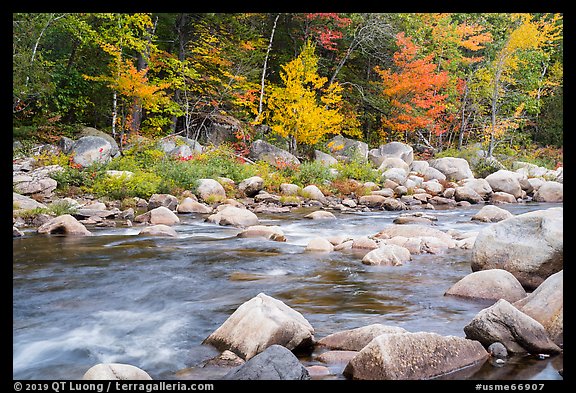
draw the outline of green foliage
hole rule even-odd
[[[313,184],[319,186],[323,184],[332,180],[333,176],[330,171],[330,169],[321,163],[317,161],[310,161],[301,164],[298,169],[294,174],[293,179],[293,183],[298,185],[302,187]]]
[[[90,189],[93,194],[99,197],[106,197],[114,199],[121,200],[132,197],[139,197],[145,199],[149,199],[153,193],[160,193],[161,187],[163,180],[160,176],[154,173],[137,170],[129,177],[124,175],[120,176],[103,176],[93,183]]]
[[[483,158],[476,161],[471,167],[473,173],[475,178],[484,178],[489,175],[496,172],[501,169],[500,165],[499,165],[493,160]]]
[[[359,159],[358,157],[347,162],[340,161],[334,165],[335,168],[338,172],[337,179],[354,179],[361,182],[374,182],[378,183],[380,179],[380,175],[378,171],[374,170],[374,169],[370,163],[364,160]]]

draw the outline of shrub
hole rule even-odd
[[[321,163],[316,161],[309,161],[304,163],[299,166],[298,170],[295,171],[293,183],[304,187],[308,185],[313,184],[319,186],[331,181],[333,177],[331,173],[329,168],[325,166]]]
[[[372,167],[371,163],[358,159],[354,159],[348,162],[339,162],[333,166],[338,172],[337,179],[343,180],[350,179],[354,179],[361,182],[366,182],[370,181],[373,182],[378,183],[380,179],[380,173]]]
[[[163,180],[161,177],[153,173],[137,170],[130,178],[124,175],[120,176],[104,176],[95,181],[91,189],[96,196],[102,197],[106,196],[112,199],[116,199],[121,200],[132,197],[139,197],[145,199],[149,199],[152,194],[161,193],[161,184]]]

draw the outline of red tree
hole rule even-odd
[[[447,87],[449,79],[447,72],[436,72],[437,65],[431,62],[434,55],[418,58],[419,47],[413,43],[403,32],[396,35],[398,49],[393,58],[396,73],[389,69],[383,70],[377,67],[376,71],[382,79],[383,91],[384,96],[389,100],[391,107],[390,116],[383,121],[384,128],[395,131],[408,132],[419,130],[429,130],[438,135],[447,130],[443,127],[447,95],[440,93]]]

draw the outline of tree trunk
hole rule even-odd
[[[188,14],[183,13],[178,16],[176,30],[177,34],[178,52],[178,58],[181,63],[184,61],[185,57],[186,40],[186,36],[184,30],[187,20]],[[182,92],[180,89],[176,89],[174,93],[174,100],[179,106],[182,102]],[[171,132],[175,133],[177,128],[178,118],[176,115],[173,115],[171,123]]]
[[[265,78],[267,66],[267,63],[271,49],[275,32],[276,27],[280,14],[277,14],[274,20],[272,29],[268,46],[264,62],[261,81],[261,86],[259,102],[258,114],[254,122],[257,123],[261,115],[263,108],[263,100],[264,94]]]

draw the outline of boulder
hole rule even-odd
[[[226,193],[224,187],[217,181],[213,179],[198,179],[198,185],[196,189],[196,196],[205,201],[210,197],[213,196],[219,197],[223,199],[226,198]]]
[[[362,258],[362,263],[368,265],[375,265],[398,266],[411,259],[411,255],[407,248],[393,244],[384,244],[378,248],[370,251]]]
[[[254,176],[243,180],[239,183],[238,188],[245,196],[249,197],[253,197],[257,194],[262,190],[264,185],[264,180],[258,176]]]
[[[435,159],[429,161],[429,165],[443,173],[448,181],[457,181],[465,179],[473,179],[474,177],[469,165],[468,161],[462,158],[448,157],[441,158]]]
[[[178,224],[180,221],[179,217],[171,210],[164,206],[160,206],[149,211],[150,215],[150,221],[149,219],[150,224],[154,225],[158,224],[171,225]]]
[[[328,211],[320,210],[319,210],[308,214],[304,216],[304,218],[315,219],[313,220],[326,219],[330,220],[332,219],[336,219],[336,216],[332,213]]]
[[[330,252],[333,251],[334,247],[330,241],[324,238],[318,237],[310,240],[307,245],[305,249],[305,251]]]
[[[335,350],[359,351],[367,345],[376,337],[385,334],[407,333],[408,331],[400,327],[378,324],[373,324],[362,327],[333,333],[321,339],[317,343],[317,345]]]
[[[470,218],[472,220],[484,222],[498,222],[504,220],[508,218],[514,217],[514,215],[507,210],[498,207],[493,205],[486,205]]]
[[[555,181],[547,181],[542,184],[534,194],[533,200],[539,202],[563,202],[563,183]]]
[[[321,190],[315,185],[308,185],[301,190],[301,194],[307,198],[313,200],[324,201],[325,197]]]
[[[429,166],[429,165],[428,161],[420,160],[413,160],[410,166],[411,166],[411,171],[423,175]]]
[[[292,351],[310,348],[314,341],[314,329],[306,319],[298,312],[289,307],[284,303],[265,294],[261,293],[244,303],[216,330],[205,339],[202,343],[212,345],[222,351],[230,350],[246,360],[250,359],[270,346],[276,344],[281,345]]]
[[[75,141],[71,149],[70,154],[72,158],[72,162],[82,167],[86,167],[96,163],[101,164],[105,164],[111,160],[112,146],[108,140],[102,137],[96,136],[84,136]]]
[[[506,300],[501,299],[493,305],[480,311],[464,329],[467,338],[478,341],[487,347],[496,342],[502,343],[506,348],[509,353],[516,354],[522,353],[541,354],[556,354],[561,352],[561,349],[553,342],[549,338],[545,329],[539,322],[516,308]]]
[[[476,204],[482,202],[483,202],[483,197],[479,194],[472,188],[467,186],[463,186],[459,187],[455,187],[454,198],[458,202],[462,201],[466,201],[472,204]]]
[[[526,293],[523,287],[511,273],[501,269],[491,269],[471,273],[466,276],[457,282],[446,291],[445,295],[455,296],[475,299],[496,300],[504,299],[512,303],[526,297]]]
[[[144,227],[139,233],[139,235],[160,236],[171,237],[178,237],[177,233],[174,229],[167,225],[163,224],[157,224],[152,226]]]
[[[368,145],[364,142],[344,137],[340,135],[337,135],[327,143],[327,146],[333,156],[339,160],[350,161],[357,159],[362,161],[366,161],[368,157]]]
[[[228,205],[226,207],[216,213],[211,215],[207,217],[207,221],[220,225],[228,225],[242,228],[260,224],[259,223],[258,217],[252,212],[246,209]]]
[[[175,196],[168,194],[153,194],[150,198],[148,202],[148,210],[152,210],[158,207],[163,206],[167,208],[172,211],[175,211],[178,204],[178,200]]]
[[[280,190],[281,194],[286,195],[291,195],[296,196],[300,192],[301,188],[297,185],[296,184],[282,183],[280,186]]]
[[[556,207],[522,214],[491,224],[483,228],[479,232],[472,250],[471,265],[472,271],[492,269],[503,269],[512,273],[526,289],[535,289],[549,276],[563,269],[563,208]]]
[[[314,150],[314,159],[315,161],[320,163],[325,166],[329,167],[337,163],[337,159],[332,156],[331,155],[318,150]]]
[[[48,207],[44,204],[39,202],[34,199],[20,194],[13,191],[13,210],[32,210],[37,208],[44,209]]]
[[[237,237],[244,238],[248,238],[261,237],[272,240],[276,241],[285,242],[286,240],[285,236],[283,232],[279,226],[252,225],[248,227],[238,234]]]
[[[462,185],[471,188],[484,199],[487,199],[493,192],[492,188],[486,179],[480,178],[476,179],[465,179],[462,181]]]
[[[350,361],[344,370],[344,375],[350,379],[361,380],[421,380],[435,378],[485,361],[489,357],[488,353],[479,342],[455,336],[442,336],[436,333],[418,332],[416,333],[382,334],[375,338],[361,350],[359,354]]]
[[[410,146],[401,142],[391,142],[386,144],[380,145],[378,148],[369,150],[368,154],[368,158],[372,164],[376,168],[380,167],[383,161],[388,158],[398,158],[403,160],[407,165],[411,165],[413,161],[413,148]]]
[[[409,172],[409,166],[405,161],[400,158],[396,157],[388,157],[383,160],[381,164],[378,168],[379,171],[384,172],[391,168],[401,169],[405,174],[407,176]]]
[[[504,192],[512,195],[516,198],[522,198],[522,188],[519,180],[521,175],[515,172],[510,171],[506,170],[499,170],[485,177],[486,182],[487,181],[494,192]]]
[[[542,324],[552,341],[558,345],[563,345],[563,269],[561,271],[550,276],[531,293],[528,296],[513,303],[513,306]]]
[[[92,367],[86,371],[81,380],[153,380],[148,373],[141,369],[132,365],[117,363],[101,363]]]
[[[424,170],[423,175],[424,175],[423,180],[425,181],[434,180],[443,181],[447,179],[446,174],[445,176],[442,172],[435,168],[429,166]]]
[[[223,377],[223,380],[309,380],[310,376],[308,370],[303,366],[295,355],[288,349],[281,345],[274,344],[268,347],[262,352],[251,358],[237,369],[230,372]]]
[[[497,191],[492,193],[489,199],[489,202],[493,204],[512,203],[516,203],[517,201],[514,195],[505,192],[499,191]]]
[[[444,243],[447,248],[455,248],[455,241],[450,235],[438,229],[427,226],[416,224],[412,225],[391,225],[376,234],[374,237],[380,239],[390,239],[397,236],[402,236],[408,238],[418,238],[422,239],[424,237],[437,238],[440,242]]]
[[[287,151],[279,148],[260,139],[258,139],[252,143],[250,147],[249,158],[256,161],[259,160],[264,161],[274,166],[289,164],[298,165],[300,164],[299,159]]]
[[[78,222],[76,218],[69,214],[65,214],[54,218],[42,225],[36,231],[41,234],[56,234],[80,236],[88,236],[93,235],[82,223]]]
[[[93,136],[102,138],[106,140],[110,143],[111,147],[110,154],[112,157],[117,155],[119,151],[118,145],[115,139],[111,135],[107,133],[92,127],[83,127],[80,131],[78,135],[80,137]],[[70,154],[71,150],[74,145],[74,141],[70,142],[70,141],[63,140],[61,143],[62,151],[66,154]]]
[[[193,213],[208,214],[212,212],[212,208],[189,197],[185,197],[180,203],[175,210],[179,213]]]

